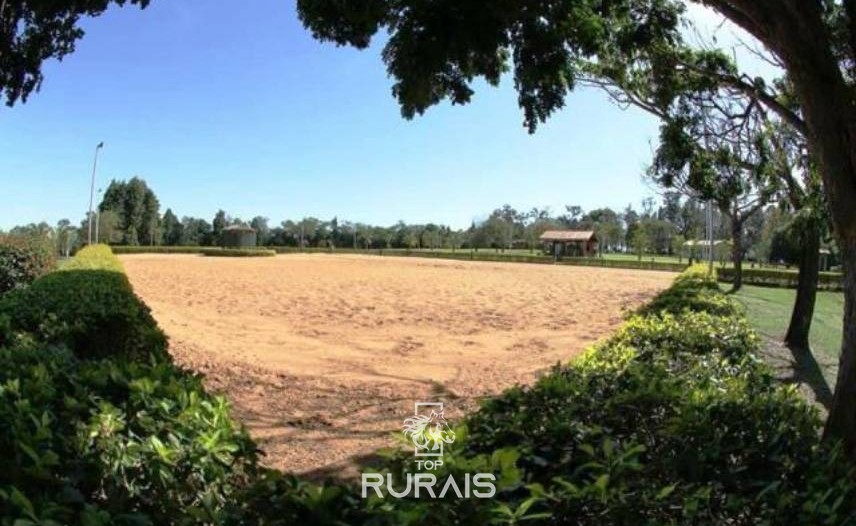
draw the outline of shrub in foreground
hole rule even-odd
[[[56,263],[53,246],[48,239],[35,237],[8,235],[0,235],[0,294],[26,285],[55,268]]]
[[[523,476],[519,492],[511,497],[511,509],[527,503],[527,513],[545,513],[544,524],[856,524],[856,490],[853,467],[834,445],[820,444],[818,412],[791,388],[780,385],[755,355],[759,342],[738,308],[700,268],[692,268],[632,318],[617,333],[568,366],[557,368],[531,388],[516,388],[487,403],[467,421],[469,439],[460,445],[472,456],[511,446],[519,451]]]
[[[8,316],[12,331],[30,333],[46,343],[66,346],[82,358],[98,358],[121,354],[128,358],[145,360],[150,356],[156,356],[160,359],[166,358],[166,337],[156,326],[148,308],[135,297],[125,274],[104,270],[65,270],[49,274],[32,283],[29,287],[12,292],[0,299],[0,315]]]
[[[226,400],[206,394],[200,378],[174,366],[165,351],[165,340],[145,307],[135,297],[115,257],[101,246],[82,250],[66,269],[40,278],[29,287],[3,298],[0,314],[0,432],[0,525],[77,525],[218,524],[224,522],[226,505],[234,500],[238,491],[257,478],[256,448],[241,426],[232,420]]]
[[[147,360],[152,356],[162,360],[167,358],[166,338],[157,326],[148,309],[135,295],[118,259],[111,253],[108,246],[87,246],[61,270],[42,277],[26,288],[14,291],[0,298],[0,317],[7,317],[11,331],[31,334],[46,343],[66,346],[82,358],[96,358],[121,355],[131,359]]]
[[[182,372],[169,363],[136,363],[123,359],[81,360],[69,352],[37,343],[0,349],[0,449],[0,516],[3,524],[213,524],[224,506],[255,472],[255,447],[241,428],[231,420],[225,400],[205,394],[199,378]]]

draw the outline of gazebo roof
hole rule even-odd
[[[596,236],[594,231],[568,230],[547,230],[540,236],[540,240],[545,241],[582,241],[597,240]]]

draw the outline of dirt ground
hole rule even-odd
[[[674,275],[661,272],[507,263],[464,262],[410,258],[318,254],[280,256],[273,258],[222,258],[187,255],[137,255],[120,257],[136,291],[148,305],[171,341],[171,351],[178,362],[205,374],[209,387],[227,395],[265,454],[268,466],[319,477],[350,475],[379,448],[396,444],[393,437],[417,401],[443,401],[450,419],[475,408],[479,400],[515,384],[532,382],[538,374],[558,362],[567,360],[619,325],[624,312],[637,306],[670,283]]]

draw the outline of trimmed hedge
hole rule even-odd
[[[31,286],[4,297],[0,306],[0,433],[0,524],[5,526],[79,524],[88,525],[219,524],[224,522],[227,504],[258,475],[257,449],[241,426],[232,420],[226,400],[206,394],[199,377],[175,367],[165,351],[165,339],[144,305],[134,295],[117,259],[104,247],[86,247],[62,270],[37,279]]]
[[[0,235],[0,294],[22,287],[55,268],[56,262],[53,246],[47,239],[9,235]]]
[[[270,256],[274,256],[278,253],[273,250],[265,248],[229,248],[213,247],[191,246],[113,246],[112,250],[114,254],[198,254],[208,256],[239,257]]]
[[[167,357],[165,336],[157,327],[148,308],[135,296],[118,260],[106,246],[90,246],[82,249],[73,260],[64,265],[62,270],[44,276],[23,289],[16,290],[0,298],[0,315],[8,318],[10,330],[29,333],[46,343],[66,346],[81,358],[104,358],[120,353],[127,357],[144,359],[152,354],[163,360]]]
[[[242,249],[236,248],[234,249],[224,249],[216,251],[207,251],[202,255],[210,257],[272,257],[277,255],[276,251],[263,249]]]
[[[78,251],[72,259],[66,262],[61,266],[60,270],[70,271],[75,270],[94,270],[124,273],[124,269],[120,261],[116,258],[111,249],[108,245],[99,244],[84,247]]]
[[[132,246],[116,245],[111,247],[113,253],[118,255],[125,254],[202,254],[210,252],[218,252],[224,250],[220,247],[200,246]]]
[[[476,261],[499,262],[531,263],[540,264],[554,264],[553,258],[537,254],[527,255],[498,253],[486,250],[478,252],[463,250],[456,252],[411,251],[407,250],[394,251],[384,250],[382,255],[443,259]]]
[[[663,271],[674,272],[682,272],[687,269],[688,264],[648,260],[618,260],[594,257],[592,258],[563,258],[556,263],[560,264],[614,268]]]
[[[744,268],[742,278],[744,284],[786,288],[796,288],[798,283],[798,270],[772,269]],[[818,276],[818,289],[824,290],[839,291],[843,290],[844,277],[841,272],[820,272]],[[718,269],[719,280],[724,282],[732,283],[734,278],[734,270],[730,268]]]

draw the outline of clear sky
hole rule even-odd
[[[602,206],[623,207],[654,193],[640,178],[650,159],[658,122],[637,109],[621,110],[596,90],[579,90],[570,96],[566,108],[532,136],[525,131],[510,77],[497,89],[478,84],[473,102],[464,107],[442,104],[410,122],[401,119],[377,46],[363,52],[316,42],[299,23],[293,3],[271,0],[234,3],[223,0],[154,1],[147,10],[113,8],[100,18],[85,22],[86,35],[65,61],[46,64],[43,89],[12,109],[0,106],[0,228],[44,220],[52,224],[63,217],[78,223],[87,210],[93,151],[99,140],[106,144],[99,161],[98,186],[137,175],[145,179],[161,199],[161,210],[211,219],[218,208],[247,220],[256,215],[268,216],[275,225],[285,218],[332,217],[386,225],[401,219],[412,223],[432,221],[462,227],[506,202],[520,209],[549,206],[557,213],[568,203],[590,209]]]

